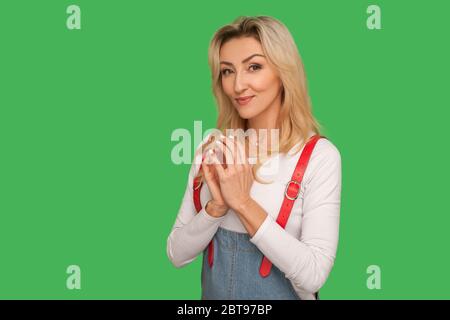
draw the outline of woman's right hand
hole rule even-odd
[[[226,214],[229,208],[223,199],[218,178],[218,175],[214,166],[209,160],[206,154],[205,160],[202,164],[204,178],[207,184],[212,197],[212,199],[206,203],[205,209],[210,216],[216,217],[220,217]]]

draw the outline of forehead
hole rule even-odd
[[[263,54],[262,47],[258,40],[248,37],[243,38],[234,38],[229,40],[224,44],[222,46],[219,53],[220,60],[224,60],[229,61],[235,63],[241,63],[242,60],[255,53]]]

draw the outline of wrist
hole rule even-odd
[[[245,215],[245,213],[249,211],[251,207],[254,199],[249,196],[240,202],[234,210],[239,214],[241,215]]]
[[[217,204],[214,200],[209,200],[206,205],[205,208],[205,210],[210,216],[215,217],[221,217],[227,213],[228,209],[228,207],[224,205]]]

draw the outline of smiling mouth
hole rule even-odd
[[[248,96],[250,97],[240,98],[236,98],[235,100],[241,105],[245,105],[249,103],[255,96]]]

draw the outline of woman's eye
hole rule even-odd
[[[261,65],[255,64],[253,64],[249,66],[249,69],[253,70],[251,71],[256,71],[260,69],[261,69]],[[225,69],[221,70],[221,74],[224,76],[227,76],[228,75],[227,72],[231,73],[233,71],[231,70],[227,68],[228,69]]]
[[[232,71],[229,69],[224,69],[221,71],[222,75],[226,76],[226,74],[227,76],[226,71]]]
[[[250,68],[257,68],[252,70],[255,71],[261,69],[261,65],[256,64],[252,64],[251,66],[250,64]]]

